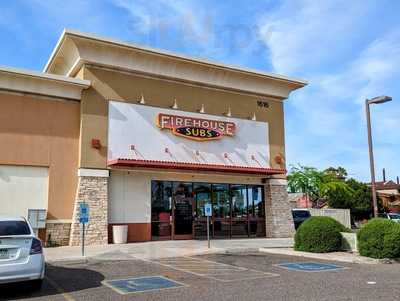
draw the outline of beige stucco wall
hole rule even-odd
[[[269,122],[269,132],[271,167],[276,168],[285,168],[285,165],[279,165],[274,162],[274,157],[279,154],[284,154],[284,136],[283,103],[266,98],[261,98],[269,102],[270,108],[259,108],[257,102],[261,97],[198,87],[158,79],[102,69],[89,66],[84,66],[83,78],[92,81],[92,87],[83,92],[81,104],[82,125],[80,168],[106,168],[107,150],[107,131],[108,99],[131,102],[137,101],[143,92],[147,104],[162,107],[170,107],[176,97],[180,110],[195,112],[204,104],[206,113],[217,115],[221,115],[231,107],[232,117],[248,118],[255,112],[258,120]],[[91,139],[100,139],[103,147],[99,150],[91,148]]]
[[[76,190],[78,158],[80,106],[79,102],[38,98],[24,95],[0,94],[0,164],[15,165],[40,166],[49,168],[48,219],[71,219]]]

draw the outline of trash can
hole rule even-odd
[[[126,225],[115,225],[111,228],[113,229],[113,243],[116,244],[122,244],[127,243],[128,226]]]

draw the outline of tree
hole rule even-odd
[[[290,192],[300,192],[307,193],[314,205],[321,200],[327,201],[330,208],[346,209],[350,209],[352,217],[357,220],[369,218],[372,212],[371,204],[372,194],[369,186],[354,179],[346,179],[348,174],[345,168],[341,167],[330,167],[321,172],[316,168],[299,165],[291,168],[288,178],[288,187]]]
[[[307,194],[313,202],[317,200],[320,196],[320,186],[324,176],[322,172],[318,171],[316,168],[297,165],[299,166],[292,166],[290,173],[287,178],[288,180],[288,187],[289,191],[293,193],[295,192],[299,192]]]
[[[348,174],[345,168],[338,166],[340,167],[334,168],[335,167],[330,167],[323,172],[327,174],[328,174],[340,180],[345,180],[348,175]]]
[[[324,171],[318,171],[316,168],[303,166],[299,165],[298,167],[292,167],[289,175],[288,176],[288,187],[291,192],[299,192],[306,193],[314,204],[322,200],[328,200],[337,196],[342,200],[349,198],[352,192],[351,188],[340,178],[347,173],[345,169],[340,167],[337,169],[331,168]]]
[[[371,205],[372,196],[371,187],[354,179],[350,179],[346,181],[349,186],[353,189],[354,193],[349,206],[351,213],[354,218],[358,220],[370,217],[372,210],[372,203]]]

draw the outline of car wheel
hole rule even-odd
[[[40,290],[42,287],[43,283],[43,279],[39,279],[31,281],[31,283],[30,283],[32,287],[33,290]]]

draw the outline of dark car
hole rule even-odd
[[[382,213],[378,215],[378,217],[388,219],[398,223],[400,223],[400,213]]]
[[[300,225],[307,219],[311,217],[311,216],[310,212],[306,209],[292,209],[292,214],[295,227],[296,231]]]

